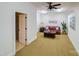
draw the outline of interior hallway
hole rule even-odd
[[[67,35],[63,34],[64,35],[57,35],[55,39],[49,38],[44,38],[43,33],[38,33],[38,39],[37,40],[33,42],[29,45],[25,47],[16,53],[16,56],[77,56],[78,55],[75,50],[72,44],[68,38]]]

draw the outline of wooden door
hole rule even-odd
[[[25,16],[26,15],[22,14],[20,15],[19,16],[19,42],[23,44],[25,44]]]

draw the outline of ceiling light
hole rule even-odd
[[[40,12],[44,14],[48,13],[47,12],[46,10],[41,10]]]
[[[53,11],[58,12],[63,12],[64,10],[64,8],[59,8],[61,9],[56,9]]]

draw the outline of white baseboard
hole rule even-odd
[[[37,34],[35,37],[28,42],[27,41],[27,45],[31,44],[33,41],[37,39]]]
[[[79,56],[79,51],[75,44],[74,43],[69,36],[68,37],[73,45],[75,49]]]

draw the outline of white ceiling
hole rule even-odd
[[[71,7],[72,7],[76,4],[79,4],[79,3],[75,2],[52,2],[52,4],[62,3],[61,4],[58,8],[63,8],[64,10],[65,13],[67,10],[67,12],[70,11]],[[45,2],[31,2],[35,7],[36,5],[37,10],[47,10],[48,7],[45,7],[49,5]]]
[[[48,6],[48,3],[44,2],[33,2],[31,3],[39,8],[48,8],[45,6]],[[62,3],[61,4],[60,8],[61,7],[69,7],[71,3],[72,2],[52,2],[52,4]]]

